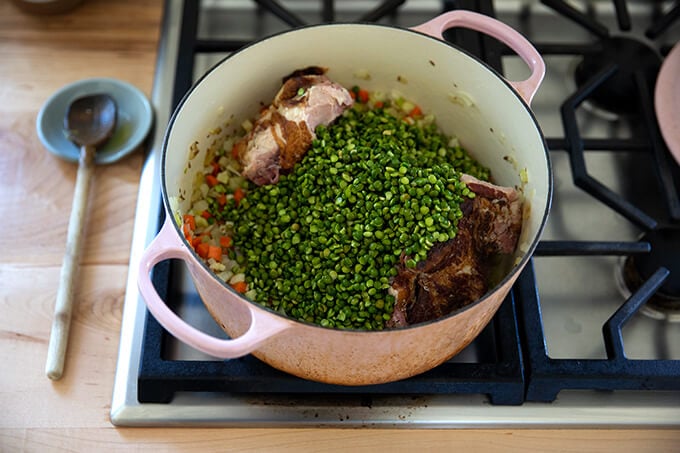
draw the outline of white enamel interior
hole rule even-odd
[[[529,109],[503,79],[474,58],[436,39],[407,30],[376,25],[338,24],[309,27],[288,32],[260,41],[233,55],[210,71],[192,91],[173,118],[166,141],[164,160],[164,189],[170,198],[189,193],[193,172],[199,169],[206,149],[218,138],[214,129],[221,127],[222,134],[232,133],[245,118],[252,118],[262,106],[269,103],[280,86],[282,77],[297,69],[314,65],[328,68],[328,77],[348,87],[359,85],[369,90],[398,91],[421,106],[425,112],[435,114],[439,126],[448,134],[457,136],[464,147],[479,161],[490,168],[496,184],[521,187],[530,210],[526,216],[519,254],[527,250],[540,232],[549,203],[550,172],[543,139]],[[190,145],[198,141],[199,154],[192,159],[193,164],[187,169]],[[520,175],[523,170],[529,180],[523,184]],[[180,212],[187,209],[187,204],[180,204]]]

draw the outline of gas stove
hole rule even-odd
[[[338,426],[452,428],[459,427],[680,426],[680,200],[680,167],[672,158],[658,129],[653,98],[655,80],[665,56],[680,38],[680,4],[676,1],[581,1],[439,0],[381,1],[167,0],[152,99],[158,119],[141,175],[111,412],[112,424],[130,426],[256,426],[261,427]],[[531,105],[550,148],[554,175],[554,197],[550,217],[536,253],[487,329],[460,354],[435,369],[409,379],[375,386],[347,387],[309,382],[278,371],[251,357],[218,361],[172,339],[146,310],[138,292],[136,271],[140,255],[161,226],[160,157],[164,130],[174,107],[196,79],[232,52],[254,40],[304,24],[334,21],[371,21],[403,27],[416,26],[449,9],[470,9],[496,17],[526,35],[544,57],[548,74]],[[203,306],[182,263],[169,260],[155,267],[153,279],[159,293],[186,321],[210,334],[227,338]],[[521,79],[527,70],[521,60],[496,41],[467,30],[449,30],[444,38],[473,54],[509,78]]]

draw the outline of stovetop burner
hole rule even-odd
[[[504,0],[331,1],[274,0],[168,0],[153,97],[159,123],[141,178],[111,417],[117,425],[162,425],[166,424],[252,426],[410,426],[427,427],[648,425],[677,426],[680,420],[680,324],[639,315],[652,304],[655,293],[674,295],[678,279],[677,262],[666,260],[665,247],[677,257],[677,235],[658,243],[656,236],[679,227],[678,200],[680,172],[660,139],[650,95],[650,74],[627,66],[629,59],[647,58],[645,67],[653,72],[662,57],[648,57],[659,49],[662,56],[680,36],[678,2],[614,1],[559,1],[523,2]],[[194,80],[225,56],[255,39],[306,23],[360,18],[403,27],[421,24],[447,9],[469,9],[497,17],[527,35],[544,56],[549,73],[531,105],[551,151],[555,192],[550,218],[536,253],[487,329],[457,357],[430,372],[385,386],[350,388],[307,382],[270,368],[253,357],[224,361],[203,355],[170,337],[148,313],[137,291],[136,270],[140,255],[162,223],[159,164],[164,128],[173,109]],[[205,310],[180,262],[167,261],[153,270],[159,294],[187,321],[213,335],[225,335]],[[521,79],[526,66],[491,39],[463,29],[447,31],[446,38],[483,59],[495,70]],[[621,111],[617,101],[590,101],[593,89],[618,77],[633,78],[635,112],[624,111],[616,121],[591,115],[578,107],[589,101]],[[592,56],[609,45],[609,52],[633,54],[594,70],[598,75],[583,73],[583,87],[564,87],[577,61],[595,65]],[[623,276],[623,261],[642,263],[639,283],[622,294],[613,275]],[[609,29],[622,32],[611,38]]]
[[[640,241],[649,243],[651,247],[649,253],[628,256],[624,261],[621,272],[627,296],[636,291],[660,268],[665,268],[674,276],[680,275],[680,230],[676,228],[661,228],[646,233],[641,236]],[[680,322],[680,279],[670,277],[650,298],[641,310],[642,313],[657,319],[666,320],[672,322]]]
[[[597,107],[616,114],[639,114],[640,107],[637,101],[631,94],[635,92],[637,88],[635,73],[639,73],[651,87],[661,67],[662,58],[658,51],[644,41],[633,38],[621,36],[603,38],[597,46],[597,51],[586,54],[576,68],[574,76],[576,84],[580,87],[609,68],[612,68],[606,82],[599,85],[592,93],[589,100]]]

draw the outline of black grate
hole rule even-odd
[[[492,404],[520,404],[526,401],[553,401],[562,389],[635,389],[680,390],[680,360],[630,360],[625,357],[621,332],[624,325],[666,281],[680,278],[661,265],[602,326],[607,359],[555,359],[548,356],[537,281],[534,271],[534,259],[528,266],[492,321],[471,346],[482,352],[477,363],[448,362],[424,374],[395,383],[354,388],[321,384],[302,380],[276,370],[251,357],[226,361],[186,361],[165,359],[164,349],[169,336],[152,316],[148,315],[138,380],[138,397],[140,402],[168,403],[178,391],[262,394],[293,394],[306,396],[359,394],[368,401],[374,395],[397,394],[487,394]],[[622,68],[612,64],[595,73],[573,93],[566,93],[561,111],[565,133],[563,137],[548,137],[545,142],[553,153],[568,152],[575,185],[646,232],[679,227],[680,209],[678,199],[680,171],[671,158],[660,136],[652,104],[652,81],[647,74],[632,70],[630,84],[634,87],[641,132],[626,139],[580,137],[575,113],[597,88],[609,82]],[[664,195],[665,216],[646,212],[646,208],[629,201],[589,174],[585,154],[604,150],[625,153],[646,153],[655,160],[659,190]],[[249,43],[241,40],[204,40],[197,35],[201,2],[185,1],[173,98],[173,109],[192,85],[195,57],[202,53],[232,52]],[[578,9],[564,1],[544,0],[545,5],[563,14],[565,19],[579,24],[593,36],[592,44],[537,42],[533,44],[544,55],[595,55],[603,50],[602,39],[607,39],[612,33],[588,8]],[[536,251],[536,257],[591,256],[644,256],[652,251],[652,245],[644,240],[629,242],[541,241]],[[482,59],[502,73],[501,57],[510,52],[493,39],[468,30],[455,29],[447,32],[444,38]],[[170,305],[180,303],[172,288],[175,264],[167,261],[156,267],[153,278],[160,294]],[[303,19],[274,0],[257,0],[258,14],[273,14],[291,27],[306,24]],[[655,40],[680,17],[680,4],[665,13],[659,12],[644,34]],[[467,9],[494,16],[494,6],[492,0],[442,0],[442,10]],[[398,13],[403,1],[385,1],[357,20],[373,21]],[[632,28],[625,1],[612,0],[617,9],[617,27],[624,31]],[[332,22],[335,18],[333,0],[321,0],[322,22]],[[669,51],[670,44],[657,42],[661,55]]]
[[[148,318],[142,364],[138,381],[138,398],[140,402],[169,403],[177,392],[218,392],[264,394],[285,394],[306,395],[312,398],[321,395],[361,395],[364,399],[379,395],[413,395],[455,393],[474,393],[487,394],[492,404],[517,405],[523,402],[525,389],[514,302],[513,297],[507,297],[496,316],[480,335],[473,344],[484,353],[477,363],[461,363],[447,362],[432,370],[412,378],[386,384],[351,387],[325,384],[304,380],[277,370],[250,356],[226,361],[188,361],[163,359],[164,340],[167,334],[152,316]]]
[[[228,361],[186,361],[165,359],[164,349],[168,334],[151,315],[147,319],[138,384],[138,400],[147,403],[169,403],[177,392],[219,392],[261,394],[292,394],[309,396],[339,394],[360,394],[365,401],[372,396],[389,394],[412,395],[454,393],[488,394],[491,404],[517,405],[524,401],[525,384],[514,299],[509,295],[492,321],[470,346],[481,352],[474,363],[447,362],[434,369],[415,377],[391,383],[371,386],[353,387],[322,384],[297,378],[272,368],[251,356]],[[199,53],[232,52],[247,44],[246,41],[224,41],[199,39],[197,34],[200,2],[185,1],[173,102],[175,107],[191,86],[195,55]],[[446,37],[453,42],[480,57],[499,70],[501,53],[496,43],[472,31],[458,30]],[[165,262],[155,268],[153,280],[161,296],[171,305],[180,297],[171,290],[177,263]],[[274,0],[256,0],[259,6],[294,27],[306,22]],[[361,21],[375,21],[395,13],[404,1],[387,0],[356,20]],[[443,2],[443,10],[462,8],[476,10],[493,16],[492,2],[484,1]],[[325,0],[323,4],[322,17],[325,22],[333,21],[333,1]]]
[[[661,139],[652,102],[655,73],[647,74],[637,61],[629,61],[630,68],[619,62],[604,63],[601,70],[595,73],[571,94],[567,93],[561,108],[565,136],[546,139],[550,150],[568,152],[574,184],[645,231],[680,228],[679,205],[678,168]],[[527,363],[527,401],[553,401],[562,389],[632,390],[680,390],[680,360],[633,360],[625,358],[622,335],[623,326],[671,278],[680,278],[660,265],[611,317],[602,327],[607,359],[556,359],[549,356],[543,336],[540,300],[532,263],[519,279],[515,287],[525,346],[525,359]],[[586,164],[586,153],[601,151],[648,153],[655,161],[659,188],[665,199],[666,210],[664,219],[658,219],[647,213],[644,206],[636,205],[589,174]],[[581,137],[575,111],[591,99],[598,88],[604,86],[618,76],[631,78],[623,81],[633,87],[627,100],[637,106],[634,114],[643,131],[625,139],[594,139]],[[600,55],[612,32],[598,20],[592,10],[579,10],[561,0],[541,0],[545,5],[554,9],[592,33],[596,39],[589,45],[534,43],[541,55],[579,55],[583,56]],[[542,241],[538,247],[535,256],[633,256],[652,252],[649,242],[641,240],[637,242],[604,242]],[[659,14],[645,33],[649,38],[657,37],[679,18],[679,4],[665,14]],[[630,31],[631,23],[626,2],[613,0],[617,15],[617,23],[619,31]],[[655,44],[662,54],[669,46],[660,42]],[[533,332],[538,325],[540,335]]]
[[[659,288],[668,276],[667,269],[660,269],[634,294],[627,301],[603,326],[603,337],[607,352],[607,359],[556,359],[549,357],[544,341],[539,298],[536,286],[533,265],[531,263],[519,278],[515,287],[521,322],[524,327],[525,357],[527,365],[527,386],[526,401],[553,402],[561,390],[571,389],[620,390],[680,390],[680,360],[632,360],[625,357],[621,332],[624,325]],[[532,330],[538,326],[539,331]]]

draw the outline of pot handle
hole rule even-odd
[[[545,64],[540,54],[535,48],[525,37],[508,25],[486,15],[462,10],[457,10],[444,13],[427,22],[412,28],[411,29],[443,40],[443,31],[453,27],[462,27],[472,29],[489,35],[504,43],[514,50],[531,69],[531,75],[524,81],[508,81],[529,105],[530,104],[542,81],[545,74]]]
[[[255,309],[250,303],[243,301],[251,315],[251,323],[247,331],[242,335],[234,339],[220,339],[207,334],[191,326],[175,314],[160,297],[150,279],[150,273],[153,267],[160,262],[168,259],[175,258],[189,262],[194,258],[185,243],[179,238],[171,217],[167,216],[162,228],[144,252],[140,260],[138,286],[149,310],[162,326],[176,338],[202,352],[216,357],[225,359],[241,357],[253,351],[260,345],[282,331],[290,327],[290,323]]]

